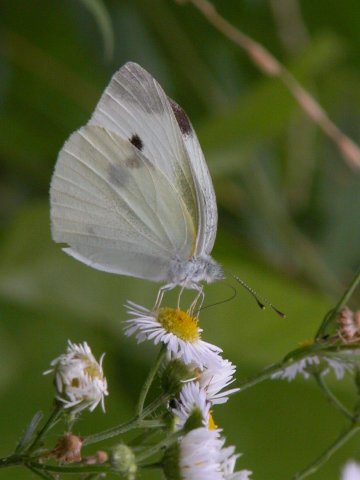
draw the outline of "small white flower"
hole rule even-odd
[[[319,371],[321,375],[325,375],[332,371],[334,372],[337,379],[341,380],[344,376],[346,372],[351,372],[353,368],[351,360],[347,360],[343,357],[338,356],[335,354],[329,354],[325,355],[312,355],[303,358],[297,361],[283,369],[275,373],[271,377],[271,379],[286,379],[290,382],[299,374],[301,374],[305,380],[310,378],[312,369]]]
[[[341,480],[360,480],[360,464],[354,461],[348,461],[345,465],[342,471],[342,473]]]
[[[201,340],[201,335],[202,329],[198,327],[197,318],[191,316],[185,312],[178,309],[166,308],[161,308],[156,313],[136,304],[132,302],[126,303],[127,313],[134,318],[126,321],[125,334],[129,336],[135,333],[138,343],[148,340],[152,340],[155,345],[161,342],[167,346],[168,354],[170,359],[178,358],[182,360],[185,364],[194,363],[200,367],[219,364],[223,361],[219,354],[222,350],[216,346]]]
[[[185,424],[188,419],[193,413],[198,412],[203,420],[203,425],[207,427],[209,426],[210,414],[210,407],[211,405],[207,398],[205,390],[200,387],[199,383],[195,382],[189,382],[184,384],[180,393],[179,398],[176,402],[176,407],[172,409],[172,413],[176,419],[176,427],[180,430]]]
[[[189,432],[179,440],[177,455],[172,457],[172,462],[177,462],[177,465],[166,465],[165,471],[168,480],[248,480],[251,472],[246,470],[234,472],[235,464],[239,455],[234,454],[234,447],[230,447],[224,448],[225,439],[221,438],[219,430],[211,430],[201,427]]]
[[[102,364],[104,353],[101,357],[98,363],[92,353],[90,348],[86,342],[78,345],[68,341],[67,353],[61,355],[51,362],[52,369],[48,370],[43,374],[55,373],[55,384],[57,392],[56,398],[64,404],[64,408],[69,408],[75,413],[87,408],[92,412],[100,402],[104,412],[104,396],[108,395],[107,386],[107,381],[103,374]]]
[[[226,403],[228,399],[228,396],[239,391],[239,388],[234,388],[222,391],[235,380],[233,377],[237,368],[228,360],[224,359],[221,364],[208,367],[201,371],[197,380],[201,388],[205,390],[207,398],[213,405]]]

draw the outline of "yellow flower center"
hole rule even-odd
[[[157,319],[166,331],[172,333],[182,340],[193,343],[197,341],[200,337],[198,326],[198,320],[196,317],[192,317],[185,312],[179,309],[165,308],[160,308]]]
[[[218,427],[215,423],[214,419],[212,415],[212,412],[210,412],[208,422],[208,429],[210,430],[214,430],[218,428]]]

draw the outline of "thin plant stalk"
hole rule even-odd
[[[302,480],[307,477],[318,471],[320,467],[324,465],[330,458],[333,454],[345,444],[360,430],[360,426],[353,423],[348,429],[341,433],[335,441],[316,459],[312,462],[304,469],[293,476],[293,480]]]
[[[109,439],[122,434],[133,429],[138,428],[154,428],[154,424],[154,420],[145,420],[146,417],[152,413],[161,406],[166,403],[169,397],[168,395],[164,394],[156,399],[143,410],[141,416],[137,415],[132,418],[129,421],[112,428],[96,434],[90,435],[84,438],[83,445],[87,445],[97,443],[103,440]],[[157,428],[160,425],[156,424]],[[156,422],[160,422],[157,419]]]
[[[158,370],[163,360],[166,353],[166,347],[163,343],[157,358],[147,377],[141,390],[139,398],[136,409],[136,415],[140,416],[142,413],[147,395],[149,391]]]
[[[270,77],[278,78],[288,90],[300,107],[305,113],[336,145],[340,153],[350,167],[356,170],[360,168],[360,149],[357,144],[340,130],[338,126],[334,124],[325,111],[315,99],[296,79],[264,46],[257,42],[237,28],[220,15],[213,4],[208,0],[189,0],[214,28],[220,32],[231,41],[245,51],[251,61],[261,72]],[[179,3],[186,3],[188,0],[175,0]]]
[[[338,410],[348,419],[351,421],[354,421],[354,417],[351,411],[348,410],[343,404],[329,388],[324,380],[322,375],[318,373],[317,372],[314,376],[318,385],[331,405],[332,405]]]

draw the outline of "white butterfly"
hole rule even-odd
[[[55,241],[69,245],[64,251],[85,264],[100,270],[165,283],[159,290],[156,307],[160,305],[164,292],[177,286],[197,290],[197,299],[203,296],[201,282],[212,282],[224,277],[222,269],[210,256],[217,230],[217,208],[212,182],[197,137],[185,112],[167,96],[155,79],[139,65],[129,62],[116,72],[104,92],[88,124],[71,135],[59,153],[50,189],[52,236]]]

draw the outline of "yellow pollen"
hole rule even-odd
[[[172,333],[182,340],[193,343],[197,341],[200,337],[198,326],[198,321],[196,317],[192,317],[185,312],[179,309],[165,308],[160,308],[157,319],[159,322],[167,332]]]
[[[208,422],[208,429],[210,430],[214,430],[218,428],[219,427],[215,424],[214,419],[212,415],[212,412],[210,412]]]
[[[93,379],[97,378],[101,378],[101,374],[96,364],[89,364],[88,366],[84,368],[84,372],[91,378]]]

